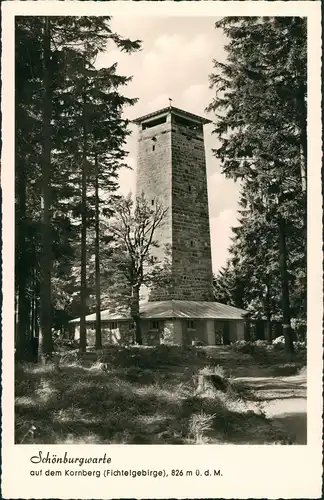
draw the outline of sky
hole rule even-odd
[[[213,59],[225,61],[224,41],[223,31],[214,27],[217,18],[207,17],[131,17],[125,16],[112,18],[112,29],[120,35],[132,39],[140,39],[142,43],[142,50],[131,55],[123,54],[112,44],[107,47],[107,51],[98,56],[96,67],[106,67],[118,61],[118,74],[134,77],[125,90],[125,94],[130,97],[138,97],[137,105],[125,109],[125,117],[132,119],[167,106],[171,97],[172,105],[208,118],[214,120],[214,115],[205,113],[205,109],[212,99],[214,93],[209,87],[208,75],[213,71]],[[215,274],[226,262],[232,233],[231,228],[237,224],[237,206],[239,186],[222,174],[219,161],[212,156],[212,148],[218,147],[216,136],[212,134],[213,124],[205,125],[205,142],[211,240],[213,270]],[[120,191],[125,195],[135,190],[137,143],[137,125],[131,125],[132,134],[127,142],[126,148],[129,152],[127,163],[133,169],[120,171]]]

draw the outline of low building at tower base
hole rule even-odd
[[[214,302],[174,300],[150,302],[141,305],[140,310],[142,339],[144,345],[159,345],[163,344],[174,345],[210,345],[229,344],[246,338],[246,333],[247,322],[245,318],[247,312],[238,308]],[[101,321],[102,345],[130,345],[133,341],[134,333],[132,319],[127,309],[114,312],[107,310],[101,312]],[[95,345],[95,332],[96,314],[86,316],[87,334],[87,342],[89,346]],[[79,339],[79,332],[80,318],[71,321],[75,331],[75,339]]]

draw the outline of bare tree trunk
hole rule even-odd
[[[101,321],[101,301],[100,278],[100,241],[99,218],[99,171],[97,153],[95,155],[95,270],[96,292],[96,327],[95,346],[97,350],[102,348]]]
[[[31,337],[32,339],[35,335],[35,331],[34,327],[35,323],[35,295],[33,290],[31,301],[31,310],[30,314],[31,318],[30,320],[31,328],[30,326],[31,333]]]
[[[300,108],[300,141],[301,149],[300,147],[301,155],[301,166],[300,170],[301,176],[301,183],[302,191],[306,193],[307,185],[307,145],[308,147],[307,138],[307,109],[306,96],[307,90],[303,85],[300,90],[300,98],[298,101]]]
[[[27,273],[26,244],[25,231],[26,233],[26,173],[24,159],[21,159],[22,164],[20,168],[17,184],[18,204],[18,214],[16,224],[16,250],[17,254],[16,263],[17,261],[16,275],[18,292],[17,303],[17,325],[16,348],[16,361],[22,361],[27,359],[27,336],[28,314],[28,307],[26,294],[27,284]]]
[[[39,339],[39,301],[36,294],[35,309],[35,338]]]
[[[135,340],[137,344],[142,345],[143,343],[141,329],[140,321],[139,302],[139,288],[138,286],[134,286],[132,290],[131,314],[135,327]]]
[[[51,128],[50,124],[51,116],[51,96],[50,63],[51,50],[50,45],[51,34],[50,17],[44,17],[44,24],[43,51],[43,87],[44,91],[43,104],[43,137],[42,160],[42,230],[41,253],[40,278],[40,324],[39,347],[39,357],[44,362],[52,356],[53,347],[51,327],[52,320],[51,291],[52,242],[51,231],[50,198],[50,182],[51,160]]]
[[[300,108],[300,132],[301,154],[301,187],[304,194],[304,241],[305,263],[305,276],[307,276],[307,157],[308,151],[307,128],[307,103],[305,97],[307,93],[307,89],[302,87],[301,91]],[[304,293],[304,297],[305,309],[304,313],[306,318],[307,310],[307,285],[305,282]]]
[[[266,286],[266,298],[265,302],[266,316],[266,339],[271,345],[272,341],[272,329],[271,316],[272,318],[271,309],[271,288],[270,281],[268,278]]]
[[[286,226],[285,221],[279,214],[279,252],[281,280],[282,304],[282,313],[283,319],[282,324],[283,328],[283,332],[285,339],[285,348],[286,352],[290,353],[294,353],[293,334],[291,326],[290,307],[289,284],[289,280],[287,266],[287,258],[286,235]]]
[[[82,169],[82,181],[81,204],[82,205],[81,212],[81,273],[80,296],[81,307],[80,322],[80,343],[79,348],[81,353],[86,351],[87,336],[86,333],[86,325],[87,293],[86,270],[87,249],[86,248],[87,224],[87,126],[86,122],[87,118],[86,113],[86,97],[84,91],[83,98],[83,146]]]

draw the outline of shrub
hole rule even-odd
[[[227,378],[223,367],[219,365],[215,365],[217,366],[205,366],[203,369],[199,370],[199,374],[202,375],[216,375],[222,378]]]
[[[244,341],[238,341],[233,344],[232,345],[235,351],[236,351],[243,354],[254,354],[255,350],[255,346],[253,343]]]
[[[284,336],[280,336],[276,338],[275,338],[272,343],[274,344],[272,345],[283,344],[285,343],[285,338]]]
[[[189,437],[195,441],[195,444],[205,443],[207,440],[204,433],[211,431],[213,427],[213,421],[216,416],[216,414],[209,415],[202,411],[198,414],[193,414],[190,419],[189,424]]]
[[[284,336],[280,336],[275,339],[274,339],[272,343],[274,351],[275,350],[280,350],[284,349],[285,344],[285,340]]]
[[[284,348],[285,342],[285,337],[282,335],[273,340],[273,345],[276,346],[278,347],[276,348]],[[296,350],[302,349],[306,349],[306,342],[304,341],[294,341],[293,343]]]
[[[305,350],[306,348],[306,342],[304,341],[296,341],[295,343],[294,341],[294,346],[296,349],[297,350]]]
[[[269,343],[265,340],[256,340],[254,343],[255,346],[260,347],[266,347],[268,344]]]

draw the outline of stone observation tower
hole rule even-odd
[[[143,192],[148,202],[154,205],[157,199],[168,211],[165,222],[155,233],[155,239],[159,241],[160,247],[158,251],[162,259],[165,254],[165,244],[170,248],[171,280],[171,287],[160,287],[150,291],[149,301],[181,300],[212,301],[212,268],[207,183],[203,126],[211,121],[204,118],[171,106],[133,120],[139,126],[136,193],[139,194]]]
[[[200,345],[227,344],[234,341],[244,339],[246,311],[213,301],[211,251],[207,185],[203,127],[209,120],[174,107],[170,106],[132,121],[139,127],[137,174],[137,194],[144,194],[147,201],[153,207],[158,202],[168,211],[163,225],[157,229],[154,237],[159,243],[159,247],[153,250],[162,262],[166,256],[169,263],[170,280],[167,285],[161,283],[148,291],[148,301],[143,301],[140,305],[140,324],[143,343],[149,345],[169,344],[174,345],[190,345],[200,343]],[[128,344],[133,337],[133,322],[131,312],[128,308],[117,308],[113,304],[112,308],[101,312],[101,324],[103,344]],[[96,312],[86,317],[88,328],[88,339],[95,339]],[[80,319],[71,320],[76,326],[76,336]],[[168,246],[167,255],[164,249]]]

